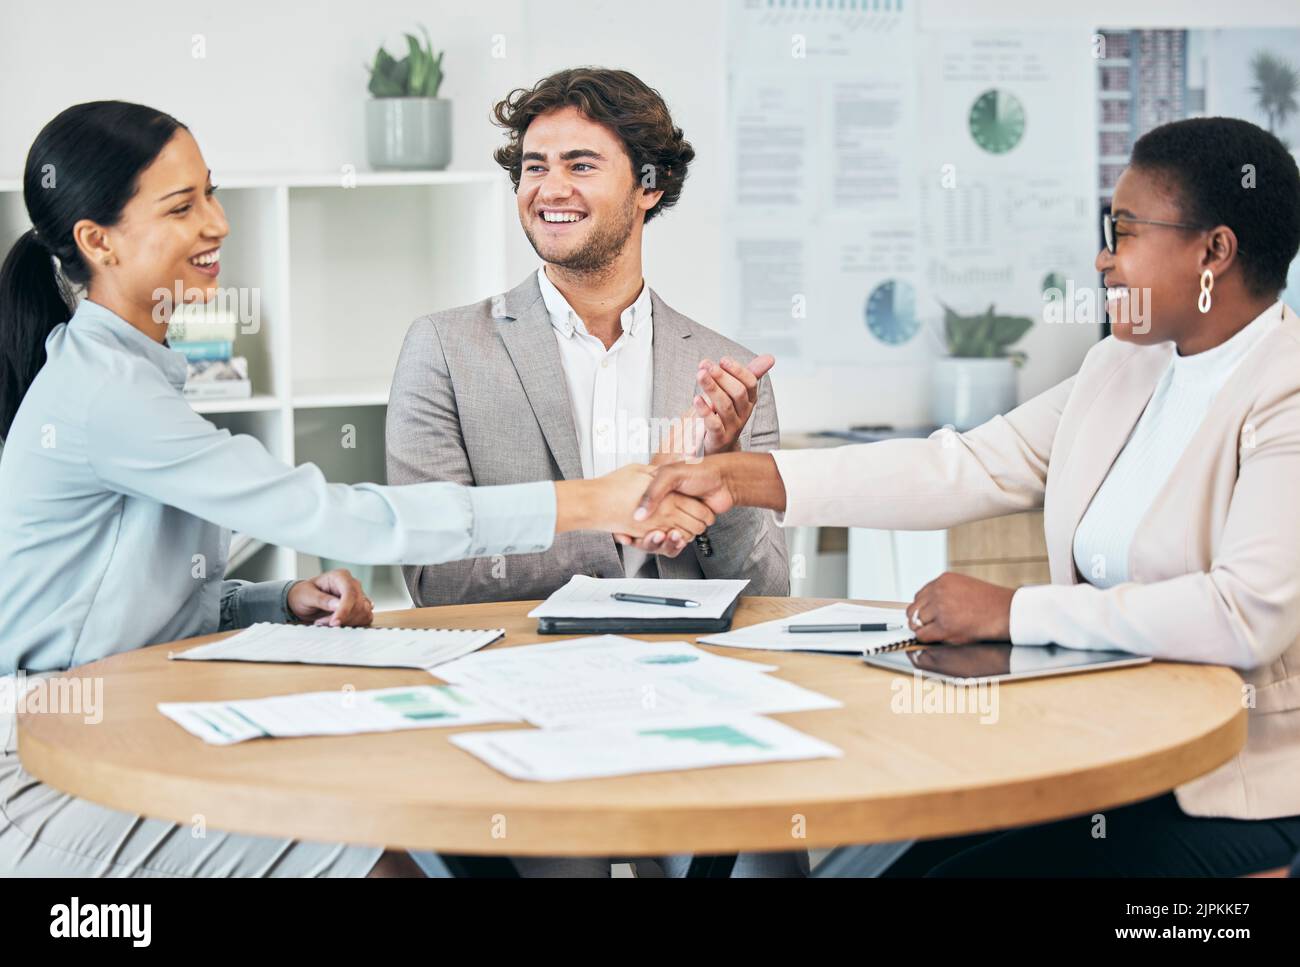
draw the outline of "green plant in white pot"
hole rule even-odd
[[[442,170],[450,163],[452,145],[451,122],[451,101],[437,97],[443,78],[442,63],[444,52],[433,53],[427,30],[421,26],[425,44],[411,34],[405,34],[408,46],[407,55],[398,61],[381,46],[377,51],[373,65],[366,68],[370,71],[369,91],[373,96],[366,106],[367,150],[370,166],[380,169],[405,169]]]
[[[998,315],[992,303],[986,312],[973,315],[963,315],[944,304],[944,339],[950,355],[936,360],[933,374],[932,397],[932,419],[936,425],[951,425],[960,431],[968,430],[1014,408],[1017,403],[1016,371],[1026,360],[1025,352],[1009,348],[1026,334],[1033,324],[1032,318]]]

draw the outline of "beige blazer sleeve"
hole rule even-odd
[[[1075,380],[1071,378],[988,423],[962,434],[943,428],[926,439],[889,441],[824,449],[773,452],[787,492],[787,509],[777,520],[784,526],[818,525],[895,529],[940,529],[973,520],[1020,512],[1042,505],[1052,447],[1060,417]]]
[[[1018,644],[1056,643],[1073,648],[1120,649],[1164,659],[1216,663],[1247,670],[1276,662],[1300,635],[1300,516],[1293,511],[1296,483],[1300,478],[1300,404],[1288,381],[1281,381],[1276,392],[1259,397],[1247,419],[1253,430],[1252,445],[1228,456],[1230,503],[1209,566],[1166,579],[1100,589],[1057,576],[1057,584],[1020,588],[1013,597],[1010,619],[1011,640]],[[941,431],[924,440],[892,441],[833,449],[774,453],[787,490],[787,511],[779,520],[786,526],[813,524],[902,529],[939,529],[974,520],[1026,510],[1043,504],[1054,439],[1077,376],[1049,390],[1007,414],[964,434]],[[1105,419],[1107,411],[1096,402],[1074,408],[1072,420]],[[1189,528],[1213,527],[1199,518],[1185,522]],[[1208,487],[1211,481],[1187,481],[1188,488]]]
[[[1074,648],[1118,648],[1159,658],[1225,664],[1245,671],[1275,662],[1300,637],[1300,516],[1293,507],[1300,475],[1300,401],[1287,391],[1260,401],[1248,422],[1254,426],[1253,445],[1240,448],[1240,466],[1216,552],[1209,569],[1149,583],[1127,583],[1103,590],[1086,584],[1034,586],[1017,590],[1011,608],[1011,639],[1017,644],[1057,643]]]

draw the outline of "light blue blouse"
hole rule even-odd
[[[365,563],[430,564],[486,555],[544,551],[553,540],[556,512],[553,482],[474,488],[439,481],[400,487],[330,484],[312,463],[292,468],[273,457],[257,439],[218,428],[193,411],[182,393],[187,373],[185,357],[151,339],[104,307],[85,299],[68,323],[56,326],[46,341],[47,360],[23,400],[0,456],[0,675],[65,669],[133,648],[265,621],[286,621],[285,599],[291,582],[252,584],[224,580],[231,529],[310,554]]]

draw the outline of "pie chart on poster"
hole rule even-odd
[[[1023,104],[1011,93],[996,89],[990,89],[979,95],[971,106],[968,121],[969,131],[975,143],[989,153],[1002,154],[1014,149],[1022,139],[1026,124],[1026,116]]]
[[[916,315],[915,291],[909,282],[887,278],[872,289],[867,299],[865,309],[866,324],[871,333],[881,342],[891,345],[901,345],[914,337],[919,329],[919,322]]]

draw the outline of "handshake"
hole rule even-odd
[[[715,522],[717,516],[740,504],[783,511],[786,503],[785,487],[771,454],[737,452],[708,456],[699,460],[665,463],[655,466],[632,464],[599,478],[557,482],[557,534],[569,530],[603,530],[614,534],[620,543],[675,557],[693,538]]]
[[[611,532],[621,544],[672,557],[680,553],[691,540],[715,522],[716,513],[707,502],[685,494],[669,493],[651,510],[642,508],[641,503],[659,473],[667,470],[670,464],[658,467],[640,464],[630,464],[604,476],[587,480],[560,481],[556,483],[557,510],[556,533],[572,530],[593,530]]]
[[[776,361],[770,356],[759,356],[744,366],[726,358],[717,364],[702,359],[697,379],[702,391],[666,434],[649,465],[632,464],[595,479],[557,482],[557,533],[573,530],[597,530],[612,533],[621,544],[673,558],[737,501],[721,485],[720,471],[731,464],[725,461],[752,456],[772,460],[764,454],[745,454],[739,450],[739,436],[757,401],[759,381]],[[743,458],[735,468],[743,473]]]

